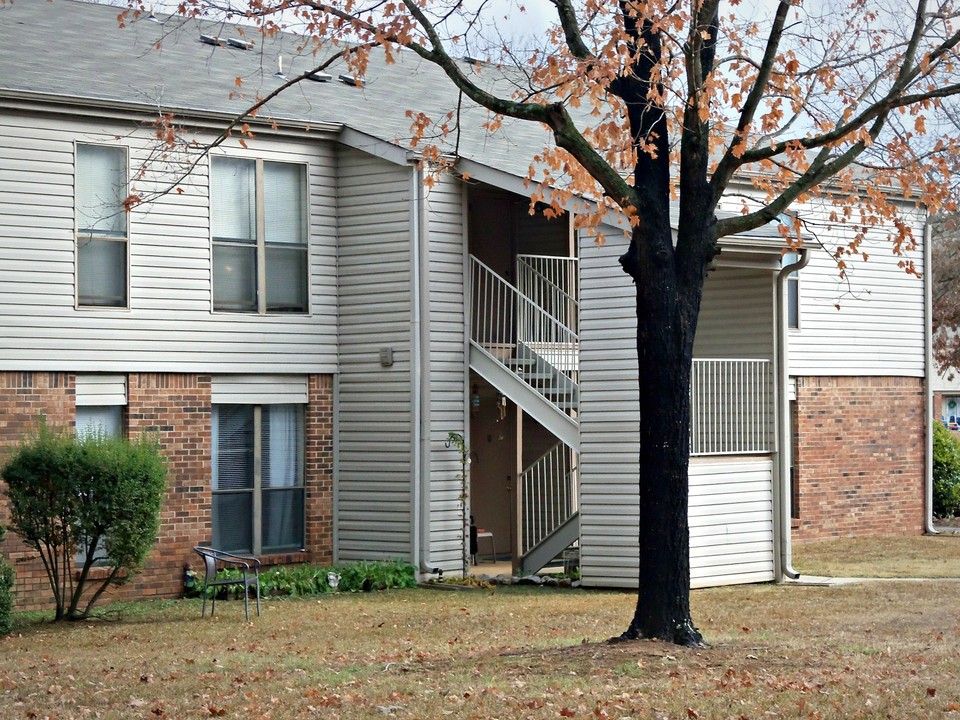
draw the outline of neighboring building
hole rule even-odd
[[[470,439],[469,511],[516,566],[534,570],[575,543],[585,586],[636,585],[637,378],[632,284],[616,263],[624,242],[612,227],[603,246],[562,219],[531,215],[523,176],[546,137],[537,126],[511,122],[490,138],[479,127],[485,112],[465,106],[456,170],[430,179],[400,138],[409,133],[408,105],[440,117],[457,97],[435,68],[403,52],[395,65],[374,54],[365,87],[339,81],[305,83],[272,101],[252,140],[229,138],[204,158],[173,148],[160,157],[153,125],[159,107],[176,115],[205,144],[249,101],[228,96],[239,77],[250,94],[263,94],[284,82],[263,69],[282,51],[290,77],[317,61],[281,35],[252,51],[227,44],[235,29],[170,18],[165,26],[144,18],[118,30],[115,8],[63,0],[56,3],[17,3],[0,11],[0,454],[31,429],[40,413],[54,426],[156,434],[170,463],[170,480],[158,543],[146,570],[125,593],[176,595],[196,543],[255,553],[268,563],[404,558],[428,572],[461,570],[464,537],[459,454],[445,442],[452,431]],[[798,538],[923,531],[924,523],[924,282],[905,275],[879,251],[839,289],[834,269],[814,251],[796,278],[783,273],[780,233],[771,229],[728,239],[706,286],[696,348],[690,518],[692,579],[696,585],[773,580],[789,570],[789,450],[786,402],[792,392]],[[18,563],[18,607],[44,604],[48,589],[39,563],[10,534],[2,551]],[[160,192],[193,160],[197,164],[179,186],[126,213],[122,203],[130,192]],[[778,337],[789,341],[789,382],[784,380]],[[797,298],[794,330],[787,301],[777,303],[778,289]],[[201,43],[200,33],[221,35],[223,46]]]
[[[960,431],[960,373],[953,367],[941,369],[934,363],[934,370],[931,374],[932,406],[930,414],[934,420],[938,419],[950,429],[956,432]],[[937,332],[950,332],[950,329],[942,329]]]

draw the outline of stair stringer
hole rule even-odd
[[[548,564],[568,547],[580,539],[580,512],[575,512],[539,543],[530,550],[520,561],[520,574],[527,575],[537,572]]]
[[[567,446],[579,452],[580,442],[578,421],[568,415],[522,380],[514,373],[476,343],[471,340],[470,349],[470,367],[489,383],[505,395]]]

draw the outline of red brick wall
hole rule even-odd
[[[137,597],[176,596],[182,591],[184,563],[193,561],[192,546],[208,543],[210,538],[211,484],[211,379],[209,375],[144,373],[128,375],[127,429],[131,438],[145,433],[156,438],[167,461],[167,490],[161,514],[161,525],[158,537],[145,569],[123,592]]]
[[[909,535],[922,534],[924,525],[925,425],[925,403],[922,379],[894,377],[802,377],[797,379],[797,395],[794,416],[795,448],[794,461],[796,487],[794,516],[800,519],[792,537],[799,541],[855,536]]]
[[[181,593],[184,563],[198,564],[192,546],[211,542],[211,379],[209,375],[146,373],[128,375],[127,433],[133,438],[145,432],[157,438],[168,464],[167,488],[158,538],[143,572],[122,588],[110,591],[112,597],[173,597]],[[307,561],[325,563],[332,559],[332,377],[317,375],[309,377],[309,403],[306,410],[305,475],[307,552],[263,557],[264,564]],[[49,424],[69,428],[75,423],[74,375],[63,373],[0,373],[0,456],[35,425],[38,415],[45,413]],[[49,585],[39,559],[10,532],[0,551],[15,564],[17,572],[16,602],[18,610],[44,608],[51,606]],[[6,505],[0,496],[0,523],[7,519]]]
[[[309,401],[306,412],[305,475],[306,515],[306,547],[312,551],[312,561],[321,564],[332,563],[333,553],[333,389],[332,375],[314,375],[309,377]]]

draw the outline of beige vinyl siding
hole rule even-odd
[[[581,492],[581,571],[585,587],[636,587],[638,571],[638,379],[636,351],[635,292],[631,279],[622,271],[616,259],[626,250],[626,241],[617,230],[607,229],[606,244],[598,248],[588,236],[581,239],[581,376],[580,380]],[[691,463],[690,525],[692,578],[698,586],[763,579],[772,571],[772,484],[769,457],[751,459],[714,457]],[[708,275],[695,355],[767,358],[772,357],[772,273],[723,267]],[[743,500],[750,509],[742,529],[729,515],[729,507]]]
[[[689,508],[691,587],[701,587],[728,584],[769,581],[774,579],[773,500],[772,491],[772,460],[768,457],[758,458],[725,458],[722,462],[705,458],[691,460]]]
[[[924,280],[908,274],[898,265],[901,260],[912,260],[923,273],[923,231],[925,214],[908,203],[900,204],[906,220],[918,245],[900,257],[894,255],[887,231],[882,228],[871,229],[860,248],[869,258],[845,256],[846,277],[842,279],[832,253],[839,247],[846,246],[855,235],[851,225],[829,221],[831,212],[842,214],[842,209],[827,201],[814,200],[807,203],[796,204],[790,209],[804,219],[810,262],[799,274],[800,328],[789,332],[789,363],[791,376],[899,376],[922,377],[924,373]],[[727,208],[739,212],[742,200],[730,197]],[[757,193],[753,188],[740,188],[747,195]],[[853,225],[860,213],[854,208]]]
[[[73,167],[75,142],[121,144],[129,149],[131,172],[136,174],[153,148],[153,134],[130,123],[9,114],[0,117],[0,226],[0,326],[5,339],[0,369],[69,370],[84,372],[158,372],[315,373],[336,371],[335,176],[332,146],[315,138],[303,142],[260,135],[246,150],[231,142],[214,152],[307,164],[310,195],[310,315],[262,316],[211,312],[211,279],[207,161],[201,161],[192,176],[180,184],[180,190],[154,195],[169,184],[169,169],[154,163],[133,188],[153,198],[133,211],[130,218],[130,309],[74,308],[74,258]]]
[[[428,195],[429,219],[427,233],[429,240],[429,291],[430,445],[430,516],[430,565],[449,571],[459,571],[462,567],[463,536],[461,509],[461,468],[459,451],[445,446],[449,432],[465,433],[465,393],[466,379],[464,282],[465,252],[463,195],[460,182],[452,175],[443,175]]]
[[[340,368],[338,379],[338,463],[336,520],[337,526],[336,560],[397,559],[412,560],[413,505],[412,470],[411,301],[411,168],[397,166],[350,149],[340,149],[338,157],[339,249],[338,253]],[[378,351],[386,346],[393,349],[394,365],[382,368]]]
[[[773,332],[775,273],[768,271],[721,267],[707,275],[694,348],[694,356],[704,358],[770,359],[774,357],[774,336]]]
[[[847,278],[839,278],[835,262],[824,250],[812,247],[810,264],[799,272],[800,328],[789,333],[789,362],[791,375],[903,376],[922,377],[924,373],[924,281],[898,267],[901,258],[892,255],[890,242],[877,237],[864,243],[869,260],[849,259]],[[848,228],[835,231],[831,247],[850,235]],[[922,246],[908,254],[922,270]],[[922,245],[922,224],[917,222],[914,234]]]
[[[598,248],[590,237],[582,237],[580,243],[581,312],[580,317],[580,399],[579,410],[581,453],[580,457],[581,491],[580,503],[581,531],[580,545],[582,582],[587,587],[636,587],[638,560],[637,528],[638,516],[637,480],[638,476],[638,381],[636,348],[635,292],[631,280],[622,270],[616,259],[626,250],[626,240],[618,230],[606,228],[606,243]]]

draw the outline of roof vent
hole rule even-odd
[[[161,20],[155,15],[152,9],[149,14],[146,18],[147,21],[156,23],[161,25],[165,24],[165,21]]]
[[[333,79],[331,75],[321,71],[315,71],[305,76],[310,80],[318,82],[327,82]]]
[[[338,78],[341,82],[347,85],[355,87],[364,87],[364,81],[351,75],[341,74]]]
[[[277,60],[278,71],[274,73],[274,76],[280,79],[286,79],[283,69],[283,59],[282,55],[278,55]]]
[[[216,46],[223,46],[223,41],[217,36],[202,34],[200,36],[200,41],[205,44]]]
[[[229,38],[227,41],[228,45],[231,47],[243,50],[251,50],[254,46],[254,41],[237,38]]]
[[[466,63],[472,65],[479,65],[483,64],[483,60],[470,56],[463,56],[462,60]]]

